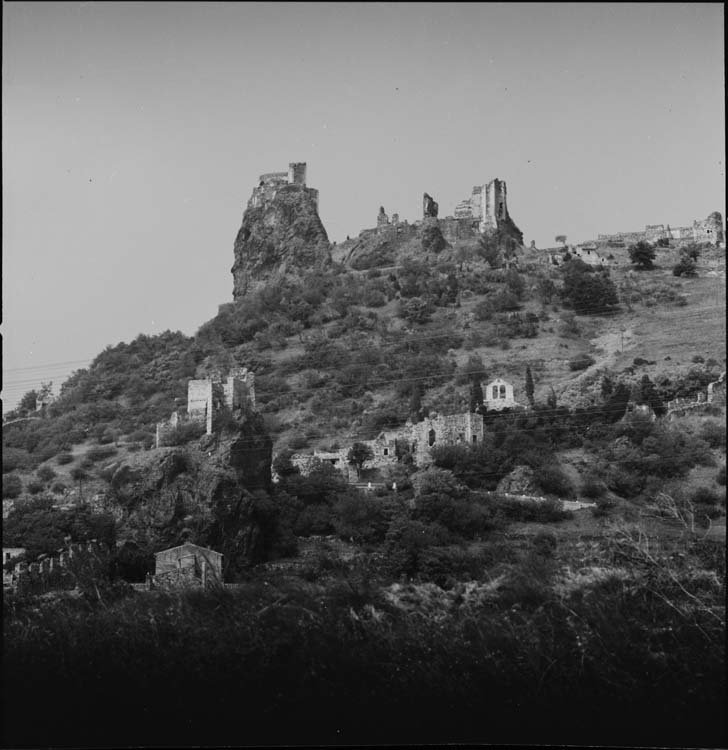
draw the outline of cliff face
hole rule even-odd
[[[257,286],[283,274],[315,270],[331,263],[330,242],[317,211],[317,192],[298,184],[281,185],[273,194],[260,199],[259,189],[255,190],[246,210],[234,246],[235,261],[231,270],[234,278],[233,298],[237,300]]]
[[[226,557],[226,563],[238,568],[266,559],[272,541],[266,522],[267,514],[256,495],[270,487],[272,442],[265,430],[262,415],[251,413],[239,419],[221,435],[205,436],[195,443],[179,448],[162,448],[142,454],[119,464],[113,474],[108,495],[103,499],[104,509],[114,513],[121,536],[132,540],[144,548],[155,550],[177,545],[187,539],[222,552]]]

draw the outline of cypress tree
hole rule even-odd
[[[526,369],[525,384],[525,392],[529,403],[532,408],[534,405],[534,384],[531,371],[528,365]]]
[[[471,384],[470,391],[470,400],[469,409],[471,413],[475,413],[482,404],[483,402],[483,393],[480,380],[476,378],[474,378]]]

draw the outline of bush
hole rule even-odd
[[[42,482],[47,483],[51,481],[56,477],[56,473],[49,465],[44,465],[39,467],[36,473],[38,477]]]
[[[707,443],[712,448],[721,448],[725,451],[726,445],[726,432],[725,427],[717,422],[711,420],[703,423],[698,436]]]
[[[57,455],[56,458],[56,462],[60,465],[65,465],[70,463],[74,461],[74,456],[70,453],[65,452]]]
[[[67,490],[67,486],[62,482],[58,481],[53,483],[50,488],[51,492],[54,494],[63,494]]]
[[[692,502],[702,505],[707,505],[716,506],[720,501],[720,495],[714,490],[704,486],[695,489],[691,497]]]
[[[3,476],[3,499],[13,499],[19,496],[22,491],[22,481],[16,474],[7,474]]]
[[[581,490],[581,494],[585,497],[592,499],[597,499],[602,497],[606,492],[606,486],[596,475],[587,475],[583,480]]]
[[[683,256],[677,264],[673,267],[672,272],[675,277],[685,276],[691,277],[697,275],[697,264],[689,257]]]
[[[89,449],[84,458],[94,463],[111,457],[112,456],[117,454],[117,450],[111,446],[100,446]]]
[[[534,470],[534,478],[538,485],[544,493],[549,494],[568,497],[572,496],[574,492],[571,482],[564,472],[559,466],[546,464],[543,464]]]
[[[578,371],[586,369],[595,363],[595,361],[590,355],[583,353],[572,357],[569,361],[569,369],[572,371]]]
[[[206,433],[206,426],[200,422],[193,421],[179,424],[164,435],[160,442],[162,446],[169,447],[181,446],[201,437]],[[100,460],[116,454],[116,450],[112,448],[101,448],[99,449],[94,449],[87,454],[90,458],[93,451],[112,451],[91,460]]]
[[[44,483],[33,480],[30,480],[26,485],[26,489],[28,493],[32,495],[36,495],[43,491],[44,487]]]
[[[8,473],[17,469],[23,469],[27,468],[31,465],[32,461],[27,451],[20,449],[5,447],[3,451],[2,461],[3,467],[3,473]]]

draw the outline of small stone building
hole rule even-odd
[[[515,401],[513,387],[510,383],[500,378],[497,378],[487,384],[484,390],[484,402],[487,410],[492,411],[497,411],[506,408],[518,407],[520,405]]]
[[[204,587],[213,583],[222,583],[223,574],[222,569],[223,555],[211,549],[202,547],[192,543],[187,542],[182,545],[155,553],[155,573],[152,580],[153,586],[157,588],[171,588],[189,586],[199,586]]]

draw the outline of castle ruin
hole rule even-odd
[[[306,176],[307,166],[305,162],[297,163],[289,163],[289,168],[287,172],[277,172],[260,174],[258,186],[254,188],[247,205],[248,209],[262,207],[274,199],[279,190],[293,186],[305,190],[313,199],[318,211],[319,191],[306,186]]]
[[[646,225],[644,231],[624,232],[613,234],[599,234],[597,239],[599,243],[621,242],[632,244],[642,241],[654,243],[661,239],[678,240],[702,243],[707,242],[717,246],[725,246],[725,235],[722,216],[719,212],[712,212],[707,218],[693,221],[692,226],[678,227],[672,227],[668,224]]]
[[[206,435],[212,434],[215,428],[215,417],[225,408],[232,412],[244,408],[255,409],[255,374],[244,367],[233,369],[224,379],[221,373],[217,372],[205,379],[193,379],[188,382],[188,396],[186,413],[174,412],[168,421],[157,423],[155,447],[160,447],[171,431],[184,424],[194,423],[205,424]]]

